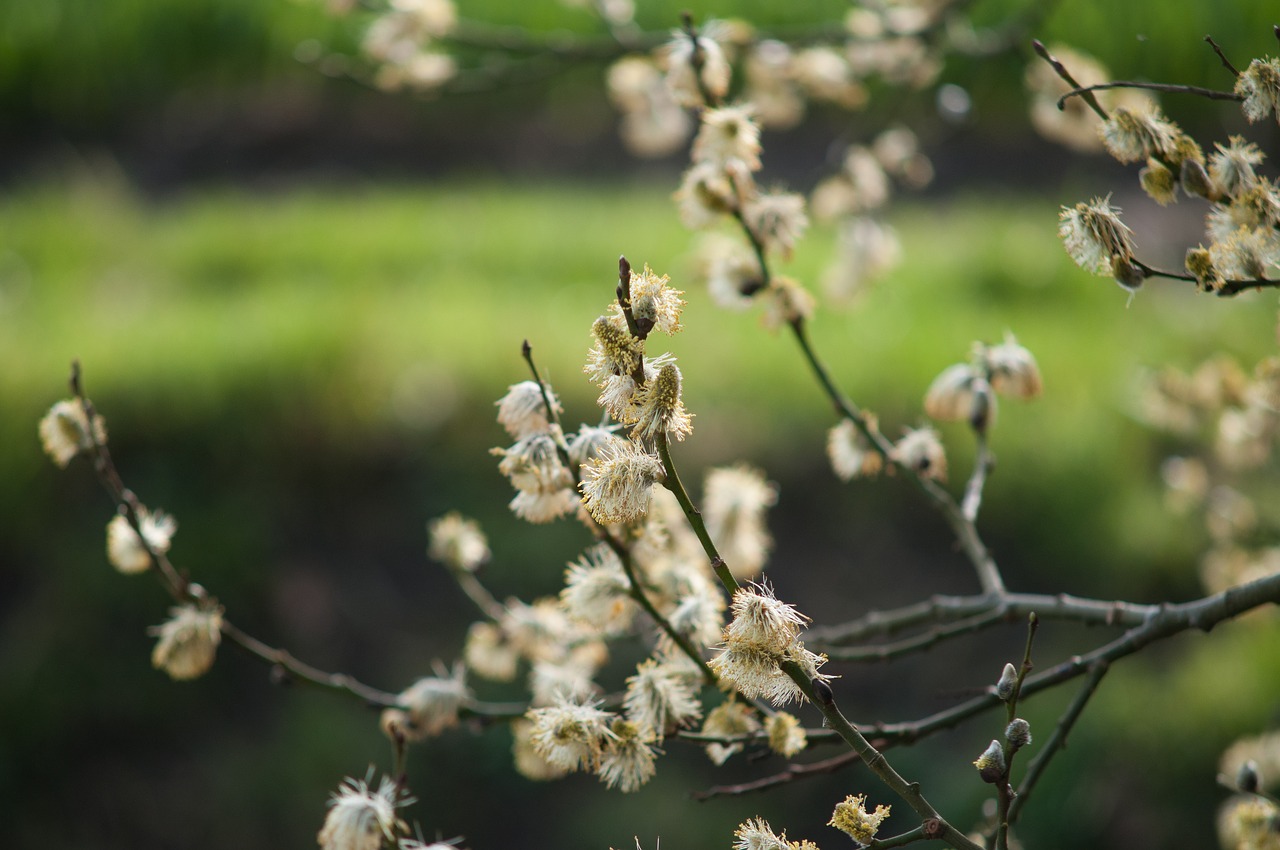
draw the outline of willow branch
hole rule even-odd
[[[828,759],[807,764],[790,764],[781,772],[752,781],[736,784],[712,786],[702,791],[696,791],[691,794],[692,799],[699,802],[716,797],[725,796],[738,796],[763,791],[801,779],[833,773],[849,765],[860,761],[860,756],[855,750]]]
[[[961,850],[980,850],[980,847],[942,817],[923,795],[919,783],[906,781],[892,766],[886,757],[846,719],[837,706],[829,686],[820,680],[812,679],[796,661],[786,660],[779,667],[821,711],[830,729],[850,746],[871,771],[929,825],[929,837],[938,839]]]
[[[927,650],[952,638],[979,632],[990,626],[1009,620],[1008,614],[1000,606],[946,626],[940,625],[919,634],[895,642],[848,647],[829,647],[822,645],[820,641],[812,642],[814,646],[821,647],[831,660],[851,662],[883,662],[906,655]]]
[[[1228,70],[1233,76],[1238,77],[1240,73],[1229,60],[1221,48],[1212,37],[1211,35],[1206,35],[1203,40],[1208,43],[1216,54],[1226,70]]]
[[[1067,83],[1073,90],[1083,89],[1064,65],[1050,53],[1043,43],[1038,40],[1033,40],[1032,45],[1034,50],[1043,60],[1047,62],[1063,81]],[[1109,120],[1109,115],[1101,105],[1091,91],[1081,90],[1081,96],[1089,107],[1104,121]],[[1061,101],[1058,108],[1063,108]]]
[[[1092,666],[1100,662],[1112,663],[1141,650],[1153,643],[1192,629],[1208,631],[1218,624],[1265,604],[1280,602],[1280,574],[1273,574],[1188,603],[1163,605],[1141,625],[1131,628],[1119,637],[1084,655],[1076,656],[1047,670],[1028,677],[1021,687],[1021,695],[1025,697],[1087,673]],[[874,724],[875,734],[897,744],[909,744],[940,730],[950,728],[971,717],[1002,703],[993,691],[912,723]]]
[[[1094,91],[1113,89],[1140,89],[1171,93],[1191,94],[1213,100],[1242,102],[1244,97],[1235,93],[1184,84],[1172,84],[1137,81],[1113,81],[1109,82],[1074,88],[1060,97],[1057,102],[1059,109],[1065,108],[1066,101],[1075,96],[1084,97]]]
[[[1043,774],[1049,763],[1059,750],[1065,748],[1067,735],[1078,719],[1109,668],[1109,662],[1100,661],[1090,668],[1086,681],[1058,721],[1055,730],[1038,755],[1031,761],[1008,812],[1007,820],[1010,825],[1015,823],[1030,794]]]
[[[807,642],[830,652],[830,647],[851,643],[879,635],[891,635],[924,623],[944,623],[998,610],[1003,621],[1010,622],[1024,618],[1034,612],[1043,619],[1068,620],[1088,625],[1132,627],[1143,624],[1162,609],[1157,605],[1084,598],[1063,594],[1004,593],[996,595],[947,596],[940,595],[896,609],[870,612],[862,617],[844,624],[810,629],[805,636]]]
[[[1231,279],[1222,281],[1211,292],[1220,297],[1232,297],[1244,291],[1280,287],[1280,279],[1258,278],[1250,279]],[[1198,283],[1197,277],[1183,272],[1174,272],[1158,269],[1148,265],[1140,260],[1134,258],[1133,263],[1147,278],[1156,277]]]
[[[666,473],[664,486],[674,494],[694,532],[708,557],[717,577],[727,592],[731,595],[739,589],[739,585],[728,568],[711,538],[701,513],[691,500],[681,481],[671,456],[665,432],[661,432],[656,437],[655,442]]]

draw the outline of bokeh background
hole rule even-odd
[[[576,67],[523,85],[435,100],[383,94],[308,61],[322,49],[351,52],[361,26],[303,0],[0,0],[0,815],[6,847],[310,847],[337,782],[390,757],[372,711],[339,696],[271,685],[265,668],[227,646],[209,676],[177,685],[150,667],[148,626],[164,620],[167,598],[150,580],[118,576],[105,564],[103,531],[112,509],[83,463],[61,474],[40,453],[34,423],[64,393],[69,361],[80,358],[88,391],[108,419],[115,459],[140,498],[179,517],[173,559],[218,596],[241,627],[314,663],[395,691],[457,655],[473,611],[426,551],[425,521],[454,508],[482,520],[496,553],[484,579],[499,596],[550,594],[586,540],[576,526],[528,527],[505,511],[510,492],[486,451],[504,440],[492,403],[525,374],[519,343],[527,338],[574,421],[597,418],[581,369],[590,323],[609,301],[618,254],[687,281],[693,244],[670,203],[682,159],[639,163],[622,151],[598,66]],[[1113,191],[1152,261],[1174,266],[1201,231],[1200,207],[1159,208],[1135,194],[1135,173],[1040,142],[1026,120],[1026,52],[947,64],[939,82],[964,87],[974,108],[960,125],[937,117],[933,90],[876,99],[863,114],[814,111],[799,129],[765,136],[765,176],[805,190],[834,167],[840,142],[866,139],[892,119],[915,126],[938,172],[933,188],[892,208],[905,262],[852,311],[820,311],[812,335],[844,387],[892,430],[919,420],[922,391],[938,371],[1011,328],[1038,356],[1047,389],[1041,401],[1003,408],[982,526],[1013,588],[1145,601],[1194,599],[1205,532],[1165,511],[1156,470],[1175,445],[1134,418],[1138,372],[1165,362],[1186,369],[1219,350],[1249,365],[1275,348],[1275,297],[1252,294],[1225,303],[1153,283],[1135,299],[1073,267],[1056,240],[1057,207]],[[940,520],[900,481],[838,484],[822,454],[831,415],[789,338],[768,336],[753,315],[720,313],[696,285],[687,285],[686,331],[674,340],[696,425],[678,460],[694,483],[708,466],[746,459],[779,485],[770,576],[782,596],[824,623],[941,592],[972,592],[975,582]],[[1227,743],[1280,722],[1280,646],[1274,625],[1252,621],[1176,639],[1117,665],[1028,808],[1020,834],[1033,848],[1203,846],[1212,841],[1217,757]],[[409,771],[426,837],[460,835],[476,850],[504,847],[729,847],[734,826],[753,815],[828,847],[846,840],[823,826],[834,802],[860,790],[892,803],[858,768],[763,795],[692,803],[688,791],[777,771],[778,759],[737,760],[717,772],[697,749],[671,741],[657,780],[633,796],[610,793],[588,776],[540,786],[512,771],[506,730],[457,730],[413,750]],[[1229,86],[1202,36],[1210,31],[1239,64],[1275,48],[1267,4],[1080,2],[1058,3],[1036,34],[1095,53],[1119,76]],[[837,693],[857,721],[919,718],[985,686],[1022,650],[1024,631],[1010,626],[900,664],[842,669]],[[990,716],[891,755],[961,827],[987,794],[969,763],[1001,727]],[[462,15],[540,29],[591,29],[587,16],[554,3],[460,2]],[[768,27],[840,19],[843,3],[779,4],[701,3],[694,15],[740,14]],[[1168,111],[1205,144],[1245,128],[1234,106],[1169,99]],[[1104,633],[1053,624],[1042,629],[1037,658],[1043,667],[1102,642]],[[832,251],[833,234],[815,226],[786,272],[816,282]],[[1024,712],[1044,737],[1071,688],[1034,697]],[[665,28],[688,3],[641,3],[641,23]],[[971,451],[962,428],[945,431],[958,477]],[[1016,3],[978,2],[974,16],[992,21]],[[1250,130],[1268,153],[1278,150],[1273,126]],[[622,647],[615,671],[636,660]]]

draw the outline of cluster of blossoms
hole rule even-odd
[[[793,665],[803,674],[806,681],[827,681],[828,677],[817,672],[827,659],[808,650],[799,639],[800,630],[810,621],[791,606],[778,600],[767,585],[758,584],[739,589],[734,595],[732,605],[733,618],[725,628],[718,654],[709,664],[721,680],[749,699],[762,698],[775,705],[804,701],[805,694],[801,687],[784,669],[784,665]]]
[[[1215,592],[1280,571],[1280,547],[1259,544],[1260,511],[1245,484],[1272,462],[1272,448],[1280,427],[1280,359],[1266,358],[1249,374],[1227,356],[1215,356],[1187,374],[1170,367],[1143,379],[1138,414],[1145,422],[1187,442],[1187,452],[1167,457],[1161,468],[1169,509],[1184,515],[1200,513],[1211,543],[1201,562],[1201,579],[1208,590]],[[1191,452],[1191,445],[1204,446],[1203,452]]]
[[[1229,294],[1253,282],[1268,282],[1280,262],[1280,188],[1256,171],[1265,158],[1259,147],[1235,135],[1208,155],[1152,102],[1141,106],[1116,106],[1098,126],[1099,137],[1107,152],[1122,163],[1144,162],[1139,178],[1143,190],[1160,205],[1174,203],[1181,193],[1207,201],[1206,232],[1209,244],[1187,249],[1184,269],[1201,290]],[[1060,233],[1069,256],[1082,268],[1099,275],[1110,276],[1132,293],[1156,272],[1136,258],[1132,235],[1107,197],[1062,210]],[[1256,59],[1236,77],[1235,92],[1250,123],[1269,117],[1280,94],[1280,59]]]
[[[1042,392],[1042,378],[1034,356],[1009,333],[1001,344],[991,345],[975,341],[969,362],[950,365],[935,378],[925,394],[924,412],[938,422],[963,421],[982,433],[995,423],[998,394],[1025,401],[1035,398]],[[827,453],[833,469],[842,480],[874,476],[882,469],[885,458],[853,421],[846,418],[830,430],[827,439]],[[947,459],[938,431],[926,426],[905,429],[903,436],[888,449],[887,460],[924,478],[946,480]],[[878,435],[878,423],[872,414],[864,414],[868,433]]]

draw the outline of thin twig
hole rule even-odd
[[[820,695],[808,673],[795,661],[787,660],[778,666],[822,713],[830,729],[850,746],[873,773],[925,821],[934,825],[930,837],[937,838],[961,850],[981,850],[979,846],[940,815],[924,796],[918,782],[909,782],[896,771],[885,756],[845,718],[837,706],[829,688],[824,684]]]
[[[1104,660],[1096,663],[1089,670],[1088,677],[1057,723],[1056,728],[1038,755],[1030,763],[1007,815],[1009,825],[1015,823],[1030,794],[1043,774],[1050,761],[1058,751],[1066,747],[1066,738],[1109,668],[1109,663]]]
[[[1251,279],[1231,279],[1223,281],[1210,291],[1220,297],[1231,297],[1247,290],[1253,290],[1280,287],[1280,279],[1258,278]],[[1148,278],[1155,277],[1198,283],[1197,277],[1187,273],[1166,271],[1152,267],[1135,258],[1133,262],[1134,266],[1143,272],[1144,276]]]
[[[1240,73],[1228,59],[1223,51],[1213,38],[1212,36],[1207,34],[1204,39],[1211,47],[1220,60],[1223,65],[1233,76],[1238,77]]]
[[[976,440],[976,449],[973,469],[970,477],[967,481],[961,506],[961,514],[969,524],[975,523],[981,504],[987,476],[994,465],[994,459],[990,451],[985,429],[975,430]]]
[[[735,796],[758,792],[790,783],[798,779],[833,773],[860,760],[859,754],[853,750],[822,761],[805,764],[789,764],[782,772],[751,781],[737,784],[712,786],[702,791],[695,791],[690,795],[693,800],[701,802],[715,797],[726,796]]]
[[[1007,620],[1008,615],[1002,607],[998,606],[992,609],[949,625],[939,625],[919,634],[895,642],[849,647],[826,647],[819,641],[808,641],[811,645],[822,648],[831,661],[860,662],[882,662],[929,649],[947,640],[963,635],[976,633],[990,626]]]
[[[1180,84],[1172,84],[1138,81],[1114,81],[1075,88],[1060,97],[1057,102],[1059,109],[1063,109],[1066,101],[1075,96],[1085,97],[1092,91],[1123,88],[1130,89],[1140,89],[1171,93],[1191,94],[1213,100],[1242,101],[1243,97],[1233,92],[1228,92],[1196,86]]]
[[[731,595],[739,589],[739,585],[716,548],[700,512],[690,498],[681,481],[671,456],[665,432],[659,432],[655,440],[656,445],[666,473],[663,485],[674,494],[693,530],[701,543],[715,573],[725,590]]]
[[[1072,89],[1081,89],[1080,85],[1062,63],[1048,51],[1040,40],[1033,40],[1032,45],[1036,53],[1053,68],[1060,78],[1064,80]],[[1090,91],[1084,91],[1081,95],[1089,107],[1104,121],[1109,120],[1109,115]],[[1059,108],[1064,106],[1060,101]]]

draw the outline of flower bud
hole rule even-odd
[[[1208,173],[1203,163],[1195,159],[1184,159],[1180,169],[1180,181],[1185,192],[1189,195],[1212,200],[1216,194]]]
[[[1257,762],[1250,759],[1241,764],[1236,775],[1236,786],[1240,791],[1248,793],[1256,793],[1261,783]]]
[[[1132,293],[1140,289],[1147,274],[1128,256],[1118,254],[1113,256],[1111,264],[1112,276],[1121,287]]]
[[[1148,165],[1139,172],[1140,183],[1144,191],[1154,200],[1162,206],[1167,205],[1176,201],[1176,190],[1177,186],[1173,172],[1160,162],[1154,159],[1148,159]]]
[[[1032,737],[1029,722],[1021,718],[1016,718],[1007,726],[1005,734],[1006,739],[1015,751],[1032,743]]]
[[[1017,679],[1017,669],[1010,663],[1006,663],[1002,671],[1002,673],[995,687],[995,692],[998,698],[1006,702],[1012,698]]]
[[[1007,769],[1003,749],[998,741],[992,740],[986,749],[973,763],[978,769],[980,775],[984,782],[994,784],[1002,780]]]

